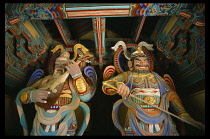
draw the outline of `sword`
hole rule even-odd
[[[170,112],[163,109],[148,102],[143,100],[144,99],[139,98],[134,95],[130,93],[129,96],[130,97],[131,96],[139,100],[144,102],[145,103],[153,107],[158,109],[159,110],[160,110],[172,116],[173,116],[178,119],[188,124],[200,129],[205,131],[205,128],[202,128],[184,119],[183,119],[180,117]],[[102,82],[102,84],[110,87],[116,90],[118,89],[116,87],[105,82]],[[126,99],[125,97],[124,99]]]

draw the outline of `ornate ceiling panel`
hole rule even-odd
[[[5,3],[5,42],[6,72],[8,80],[7,85],[14,85],[14,81],[21,82],[27,80],[26,77],[31,74],[34,69],[41,68],[46,68],[50,55],[49,51],[57,45],[61,44],[65,47],[73,47],[76,43],[80,43],[84,45],[94,53],[95,58],[92,65],[98,65],[101,70],[107,65],[112,64],[113,51],[110,48],[115,45],[117,41],[121,40],[128,44],[136,44],[143,40],[154,45],[154,59],[156,62],[156,70],[160,72],[166,72],[172,62],[177,65],[176,72],[180,73],[181,79],[186,79],[197,72],[202,76],[197,81],[205,77],[204,59],[205,47],[205,4],[201,3]],[[193,67],[190,73],[184,70],[187,66]],[[16,72],[20,74],[15,75]]]

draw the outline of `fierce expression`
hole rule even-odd
[[[147,57],[135,57],[133,61],[133,64],[134,72],[142,73],[146,73],[149,72],[149,62]]]

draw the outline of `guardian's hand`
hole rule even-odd
[[[33,102],[47,103],[46,98],[47,100],[47,98],[50,93],[51,92],[47,91],[47,88],[43,88],[45,89],[38,89],[33,92],[31,92],[32,94],[32,98],[31,98]]]
[[[130,90],[128,86],[127,86],[123,83],[118,84],[117,82],[117,93],[123,97],[124,98],[128,97],[129,93],[130,95]]]
[[[80,68],[76,62],[72,60],[70,60],[70,63],[66,66],[65,66],[70,75],[73,76],[73,75],[81,73]]]

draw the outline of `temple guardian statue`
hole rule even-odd
[[[29,133],[25,116],[22,106],[24,104],[35,103],[36,114],[33,122],[33,126],[30,135],[35,136],[39,135],[54,136],[59,135],[63,136],[66,135],[71,136],[75,135],[82,136],[89,122],[90,116],[90,110],[88,106],[85,102],[88,102],[93,96],[95,92],[96,85],[97,79],[96,73],[92,67],[88,66],[84,69],[84,74],[82,73],[78,64],[82,62],[86,62],[94,56],[81,44],[76,44],[74,47],[74,58],[70,61],[70,53],[64,49],[62,45],[58,45],[51,51],[54,53],[59,50],[61,50],[60,56],[55,59],[54,70],[53,74],[44,77],[40,79],[31,85],[21,90],[18,94],[16,98],[16,102],[18,111],[20,118],[20,122],[23,127],[23,131],[24,135],[28,135]],[[81,121],[81,125],[79,128],[77,122],[75,110],[80,107],[82,110],[84,119]],[[84,53],[78,57],[76,62],[75,62],[77,55],[77,49],[79,49]],[[91,76],[88,74],[91,73]]]
[[[114,103],[113,108],[112,115],[112,119],[114,124],[119,130],[123,136],[178,136],[179,134],[177,131],[176,126],[171,117],[174,116],[179,119],[192,125],[203,130],[205,129],[205,126],[201,123],[194,120],[186,111],[182,104],[182,102],[179,97],[174,88],[167,83],[165,79],[160,76],[156,73],[152,71],[153,67],[153,62],[151,56],[149,52],[153,50],[153,45],[145,42],[140,42],[138,45],[128,46],[122,41],[118,41],[112,49],[116,51],[114,58],[115,66],[109,66],[105,68],[104,75],[104,79],[102,87],[103,92],[107,95],[112,95],[119,94],[123,98]],[[119,65],[120,61],[119,53],[123,52],[122,49],[124,50],[124,56],[128,61],[129,71],[122,71],[122,66]],[[127,108],[127,111],[124,122],[120,122],[121,120],[122,113],[119,113],[119,109],[122,104]],[[168,112],[169,107],[173,107],[175,114]],[[115,70],[121,71],[117,76],[113,77]],[[129,53],[128,47],[132,48]]]

